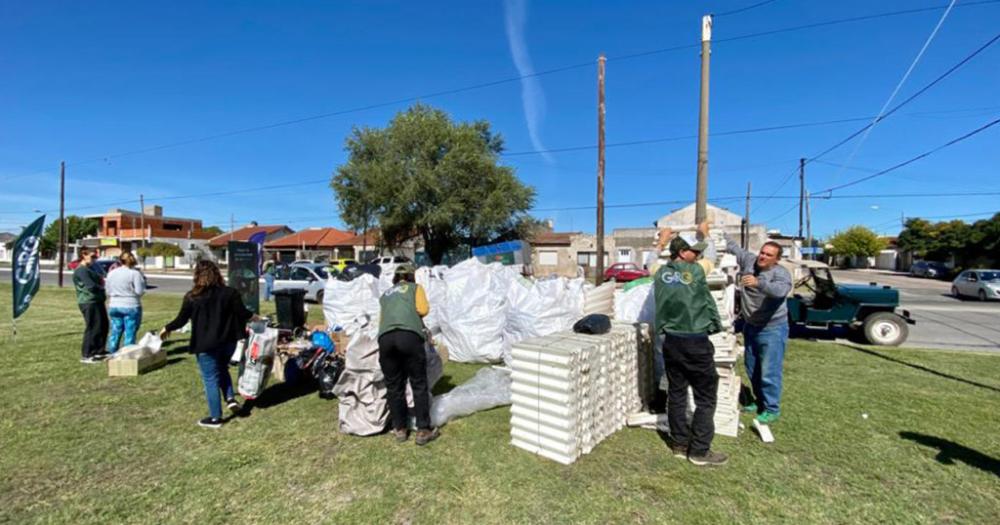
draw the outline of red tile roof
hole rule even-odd
[[[224,233],[214,237],[209,240],[209,246],[216,248],[224,248],[229,241],[247,241],[254,234],[261,231],[265,231],[268,236],[279,230],[286,228],[290,231],[293,231],[285,225],[260,225],[256,226],[246,226],[231,232]]]
[[[267,249],[292,248],[319,249],[347,246],[354,246],[348,242],[355,237],[354,233],[330,227],[328,228],[312,228],[304,230],[298,232],[264,244]]]
[[[570,245],[572,237],[581,233],[579,232],[543,232],[534,235],[530,241],[530,245]]]

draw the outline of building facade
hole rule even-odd
[[[188,258],[209,257],[210,253],[208,243],[214,234],[204,231],[201,219],[164,216],[162,207],[155,205],[145,206],[143,213],[120,209],[113,209],[104,214],[89,216],[101,222],[96,236],[81,239],[81,246],[96,248],[101,257],[113,257],[125,252],[135,252],[138,248],[155,243],[163,243],[174,244],[183,250]]]

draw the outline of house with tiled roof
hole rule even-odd
[[[265,243],[277,240],[294,233],[294,230],[285,225],[259,225],[253,221],[250,224],[226,233],[221,234],[212,238],[208,242],[208,246],[211,251],[214,258],[219,261],[227,261],[227,246],[230,241],[248,241],[250,237],[260,232],[265,232]]]
[[[325,257],[330,259],[349,258],[355,258],[354,242],[358,236],[352,232],[330,227],[311,227],[265,243],[264,248],[270,254],[276,254],[278,259],[285,262],[304,259],[313,260],[318,257]]]

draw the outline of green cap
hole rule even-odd
[[[679,255],[680,251],[686,249],[701,253],[707,248],[707,243],[703,241],[697,241],[692,244],[681,236],[679,235],[670,241],[669,247],[671,255],[675,256]]]
[[[415,270],[412,264],[404,263],[397,266],[394,271],[394,275],[403,275],[414,274]]]

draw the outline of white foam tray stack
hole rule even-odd
[[[650,356],[652,343],[648,324],[613,323],[611,332],[600,335],[586,335],[569,332],[561,332],[516,343],[512,349],[512,369],[511,444],[563,464],[570,464],[582,455],[591,452],[597,444],[626,425],[627,415],[642,410],[650,380],[645,379],[647,366],[642,362]]]

